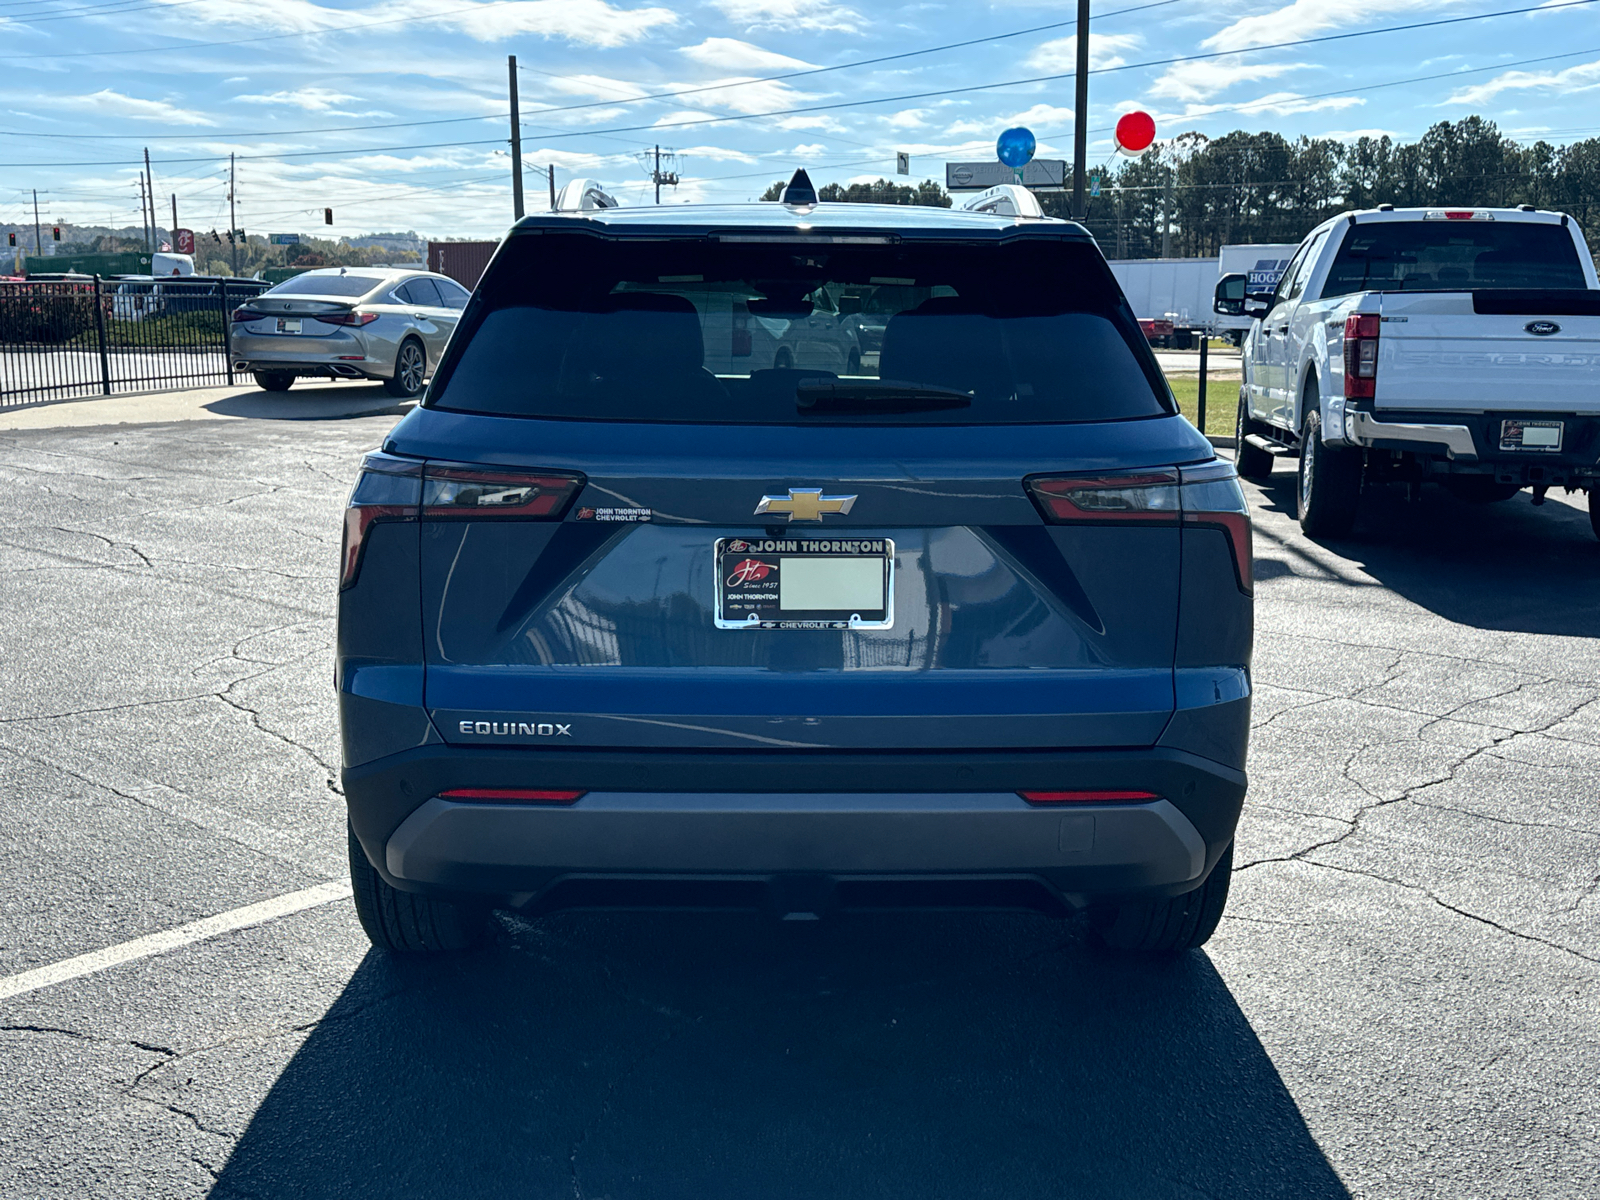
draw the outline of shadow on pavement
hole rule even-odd
[[[1111,961],[1080,946],[1070,926],[1035,917],[945,914],[848,916],[820,924],[782,924],[737,914],[565,914],[532,926],[509,919],[496,949],[456,961],[414,963],[372,951],[261,1103],[212,1193],[213,1197],[595,1197],[687,1200],[864,1197],[1283,1198],[1348,1200],[1247,1020],[1203,954],[1165,965]]]
[[[324,420],[388,414],[402,415],[415,405],[413,400],[397,400],[379,384],[363,383],[297,387],[286,393],[274,393],[258,390],[232,395],[206,403],[202,407],[218,415],[269,420]]]
[[[1578,495],[1579,508],[1552,498],[1536,508],[1528,490],[1500,503],[1474,504],[1461,501],[1438,486],[1424,485],[1420,500],[1409,501],[1403,488],[1391,485],[1365,490],[1355,530],[1349,538],[1317,540],[1319,545],[1357,565],[1387,589],[1451,621],[1481,629],[1540,634],[1600,636],[1600,606],[1593,600],[1600,582],[1600,547]],[[1281,468],[1259,490],[1266,510],[1296,519],[1296,475]],[[1294,572],[1280,563],[1258,559],[1255,576],[1260,580]],[[1272,546],[1274,530],[1258,524],[1258,550]]]

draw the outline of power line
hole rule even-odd
[[[586,131],[540,131],[539,136],[548,140],[597,135],[669,129],[761,119],[950,96],[1075,78],[1075,71],[885,97],[843,101],[749,114],[740,114]],[[1594,4],[1598,0],[1561,0],[1561,2],[1452,18],[1444,18],[1376,29],[1321,36],[1250,47],[1242,51],[1219,51],[1096,68],[1090,71],[1091,76],[1230,57],[1241,53],[1281,49],[1435,27],[1491,18]]]
[[[1074,26],[1076,18],[1070,21],[1062,21],[900,53],[747,80],[741,80],[645,95],[620,97],[616,100],[593,101],[574,105],[541,108],[533,111],[544,113],[565,112],[668,99],[714,91],[784,81],[912,58]],[[1097,15],[1095,21],[1169,5],[1179,0],[1156,0],[1152,2]],[[519,70],[556,79],[571,79],[567,76],[551,75],[519,64]]]

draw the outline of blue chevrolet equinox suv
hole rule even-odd
[[[995,906],[1085,916],[1089,935],[1112,949],[1171,953],[1202,945],[1223,914],[1246,779],[1253,613],[1250,517],[1233,469],[1183,417],[1099,249],[1080,225],[997,212],[820,203],[800,173],[777,204],[620,208],[595,192],[580,207],[521,219],[498,248],[422,402],[362,464],[345,516],[336,667],[355,905],[371,941],[393,951],[461,950],[487,936],[494,907],[535,915],[573,906],[747,906],[795,920],[866,906]]]

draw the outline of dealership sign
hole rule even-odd
[[[999,185],[1017,182],[1016,169],[999,161],[946,163],[946,190],[951,191],[980,191]],[[1021,167],[1023,185],[1032,188],[1062,188],[1065,184],[1067,165],[1064,160],[1033,159]]]

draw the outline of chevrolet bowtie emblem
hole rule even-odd
[[[799,489],[791,488],[787,497],[769,495],[762,498],[755,511],[756,515],[775,513],[787,514],[789,521],[806,521],[821,522],[823,514],[848,514],[857,498],[857,495],[839,496],[823,496],[821,489]]]

